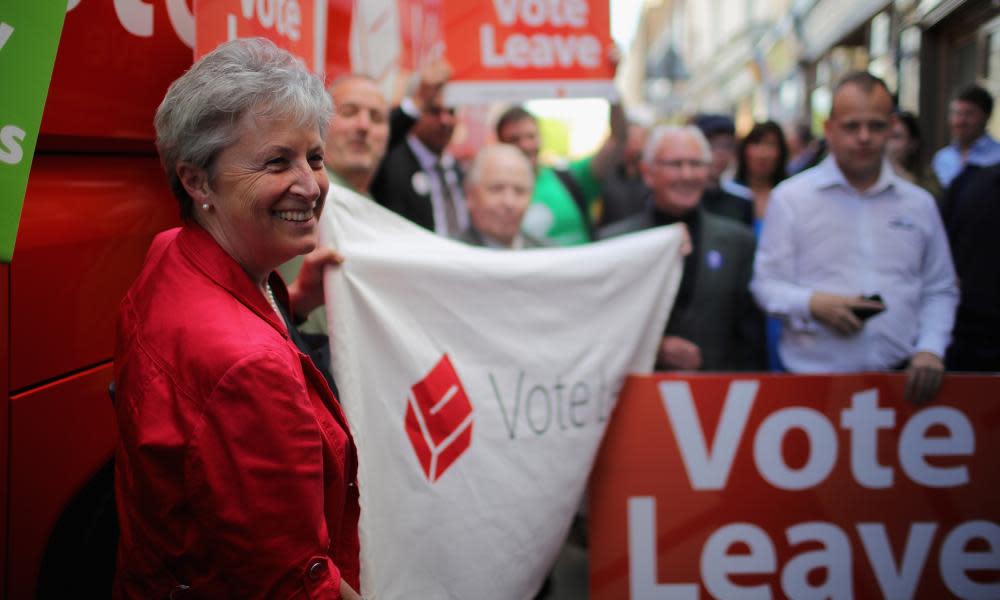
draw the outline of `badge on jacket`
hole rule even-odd
[[[430,182],[426,173],[422,171],[416,171],[411,178],[411,187],[418,195],[428,195],[430,192]]]
[[[715,249],[710,249],[706,254],[706,263],[708,267],[712,270],[717,270],[721,267],[723,263],[723,259],[722,255],[719,251]]]

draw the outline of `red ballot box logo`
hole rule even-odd
[[[428,480],[434,483],[471,445],[473,418],[471,404],[449,357],[445,354],[425,377],[413,385],[408,397],[405,418],[405,429],[419,462]]]

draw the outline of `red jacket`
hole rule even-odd
[[[121,439],[116,455],[116,491],[121,529],[115,597],[150,599],[172,597],[217,598],[338,598],[340,578],[359,588],[358,494],[356,483],[356,451],[343,413],[321,374],[296,347],[256,286],[235,261],[201,227],[191,225],[161,233],[153,242],[142,270],[122,302],[116,356],[117,413]],[[275,295],[286,294],[280,284]]]

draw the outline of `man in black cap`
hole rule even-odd
[[[753,225],[753,206],[749,198],[739,195],[736,189],[726,185],[731,182],[723,181],[722,175],[729,167],[735,156],[736,141],[734,121],[729,117],[721,114],[698,114],[692,120],[692,124],[702,131],[709,143],[712,158],[708,176],[708,186],[702,199],[702,205],[704,209],[715,214],[731,218],[751,226]]]

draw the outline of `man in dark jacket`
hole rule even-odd
[[[691,236],[692,250],[685,258],[684,273],[658,354],[657,365],[662,369],[728,371],[766,369],[765,335],[763,315],[751,297],[748,287],[752,272],[755,239],[749,228],[733,220],[714,215],[700,205],[707,185],[710,152],[707,141],[696,127],[660,126],[653,131],[644,151],[641,168],[646,185],[651,189],[653,202],[648,210],[601,230],[601,237],[608,237],[661,225],[685,223]]]
[[[455,109],[444,104],[444,86],[450,77],[450,67],[445,62],[435,62],[422,69],[419,85],[412,96],[390,114],[390,130],[389,149],[370,187],[371,195],[377,202],[423,227],[444,236],[458,236],[468,225],[468,216],[462,186],[462,173],[456,160],[446,151],[457,123]]]
[[[1000,271],[995,264],[1000,251],[1000,164],[989,167],[968,166],[954,181],[946,197],[944,207],[944,223],[949,239],[954,265],[960,284],[960,296],[951,343],[945,357],[946,367],[950,370],[1000,372]]]
[[[753,226],[753,205],[746,189],[723,177],[735,158],[736,148],[735,125],[730,117],[719,114],[698,114],[692,122],[704,135],[709,145],[710,155],[706,189],[701,202],[702,207],[709,212],[739,221],[749,226]]]

